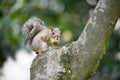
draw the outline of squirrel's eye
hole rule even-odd
[[[52,32],[53,35],[56,33]]]

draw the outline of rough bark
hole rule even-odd
[[[61,47],[47,51],[46,53],[37,55],[37,57],[33,60],[30,71],[31,71],[31,80],[87,80],[95,73],[96,69],[98,66],[101,59],[107,48],[110,37],[114,29],[116,22],[120,16],[120,1],[118,0],[100,0],[95,9],[92,16],[90,18],[81,35],[77,41],[71,43]]]

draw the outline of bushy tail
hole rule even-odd
[[[46,28],[44,25],[44,22],[40,20],[40,19],[36,17],[33,17],[29,19],[28,20],[24,25],[22,29],[22,33],[24,37],[25,41],[25,44],[31,43],[32,39],[34,38],[37,33]]]

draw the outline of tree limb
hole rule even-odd
[[[98,66],[101,59],[107,48],[110,37],[114,29],[116,22],[120,16],[120,1],[118,0],[100,0],[95,9],[86,26],[78,40],[70,44],[54,49],[52,49],[43,54],[39,54],[33,61],[31,67],[31,80],[86,80],[95,73],[96,69]]]

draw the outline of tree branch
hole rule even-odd
[[[116,22],[120,16],[120,1],[118,0],[100,0],[88,22],[86,26],[78,40],[70,44],[54,49],[52,49],[43,54],[39,54],[33,61],[31,67],[31,80],[86,80],[95,73],[95,71],[99,64],[100,60],[105,52],[107,48],[108,43],[111,35],[114,29]]]

